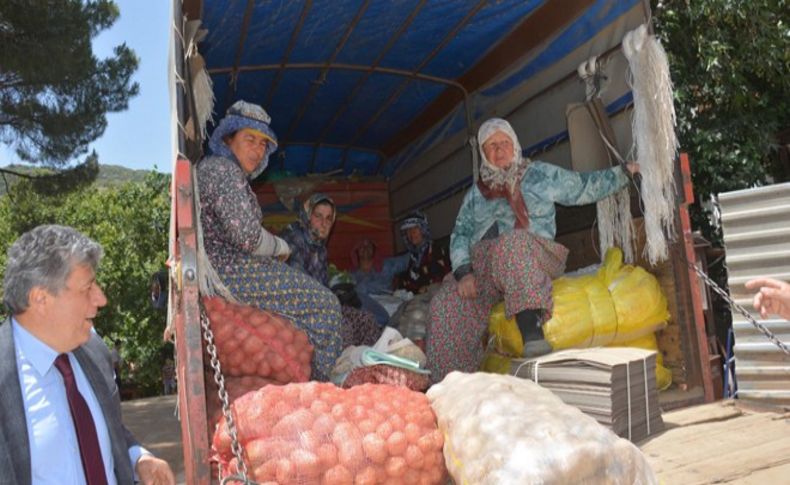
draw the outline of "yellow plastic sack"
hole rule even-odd
[[[631,347],[649,350],[653,350],[657,352],[656,357],[656,378],[657,388],[662,391],[668,388],[672,382],[672,375],[670,370],[663,366],[663,354],[659,351],[656,337],[654,333],[652,333],[637,339],[615,345],[621,347]]]
[[[569,348],[589,347],[623,343],[650,334],[663,327],[669,317],[667,302],[655,277],[642,268],[623,264],[621,250],[612,247],[607,253],[603,265],[596,274],[577,277],[562,277],[554,281],[553,294],[554,304],[552,318],[544,324],[543,330],[547,340],[554,350]]]
[[[489,317],[489,323],[488,327],[489,337],[488,347],[481,366],[482,371],[503,374],[509,374],[511,356],[516,357],[523,355],[523,338],[514,318],[507,319],[505,315],[504,302],[500,302],[492,308]]]

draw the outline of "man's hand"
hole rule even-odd
[[[458,284],[458,290],[459,296],[463,299],[472,299],[477,297],[477,292],[474,274],[470,273],[462,277]]]
[[[755,295],[753,301],[753,305],[763,318],[767,318],[769,314],[776,314],[786,319],[790,320],[790,284],[771,278],[760,278],[748,281],[745,285],[747,289],[760,289]]]
[[[137,475],[143,485],[175,485],[175,480],[173,472],[167,462],[150,454],[143,454],[138,460],[136,466]]]

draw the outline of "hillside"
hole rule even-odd
[[[94,183],[99,187],[104,187],[118,185],[131,181],[142,181],[149,171],[147,170],[135,170],[115,165],[99,164],[99,173]],[[39,167],[35,167],[23,165],[10,165],[2,168],[3,169],[24,174],[42,174],[54,173],[52,170]],[[0,196],[5,195],[7,191],[6,183],[11,186],[20,178],[6,173],[0,179]]]

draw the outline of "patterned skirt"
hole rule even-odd
[[[313,365],[313,379],[327,382],[329,374],[342,350],[341,323],[341,309],[337,297],[319,282],[302,272],[276,260],[239,255],[233,264],[223,265],[216,268],[223,282],[240,302],[279,314],[292,320],[295,325],[306,332],[314,348]]]
[[[426,352],[433,382],[440,382],[450,371],[476,372],[484,354],[483,340],[487,327],[490,308],[504,298],[506,314],[510,317],[525,309],[542,309],[547,319],[552,309],[552,280],[563,273],[568,250],[558,243],[534,235],[524,230],[515,230],[497,238],[478,242],[472,247],[472,264],[478,296],[473,299],[462,299],[458,293],[458,286],[452,274],[448,275],[438,293],[431,302],[431,319],[426,334]]]

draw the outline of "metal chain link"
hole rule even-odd
[[[686,262],[703,280],[707,285],[727,302],[733,310],[745,317],[745,319],[761,332],[764,336],[786,354],[790,356],[790,348],[766,327],[758,321],[742,306],[734,301],[731,296],[706,274],[695,264],[687,260]]]
[[[248,470],[243,455],[243,450],[239,442],[236,425],[232,415],[227,391],[225,386],[225,382],[218,356],[213,334],[209,324],[209,320],[202,305],[200,305],[200,320],[207,351],[210,357],[210,364],[214,373],[214,381],[217,385],[219,398],[222,404],[222,410],[231,440],[231,449],[236,459],[237,475],[230,476],[222,479],[221,484],[227,483],[231,480],[241,481],[245,484],[250,485],[256,484],[247,477]]]

